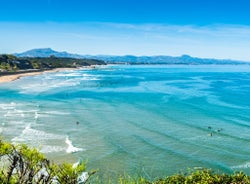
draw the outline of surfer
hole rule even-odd
[[[222,131],[222,128],[218,128],[220,129],[217,129],[217,133],[218,132]]]

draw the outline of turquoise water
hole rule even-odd
[[[9,83],[0,84],[0,115],[1,135],[6,139],[15,143],[24,143],[38,148],[49,157],[59,162],[66,161],[76,162],[80,160],[88,160],[88,168],[94,168],[99,169],[99,173],[110,175],[128,173],[128,174],[139,173],[148,177],[153,177],[171,174],[194,167],[205,167],[229,173],[235,170],[242,170],[250,175],[250,66],[245,65],[233,66],[222,66],[216,65],[204,66],[144,65],[136,66],[118,65],[114,66],[110,65],[91,70],[85,69],[60,72],[28,77]]]

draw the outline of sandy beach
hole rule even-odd
[[[46,73],[57,72],[68,70],[75,70],[75,68],[55,68],[57,69],[48,70],[40,72],[41,71],[37,72],[31,72],[16,74],[10,75],[0,76],[0,83],[9,82],[16,80],[22,77],[30,76],[39,75]]]

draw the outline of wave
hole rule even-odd
[[[240,165],[232,166],[231,169],[246,169],[250,168],[250,162],[246,162],[246,163]]]
[[[65,77],[63,78],[68,77],[79,77],[82,75],[79,73],[73,72],[75,73],[71,72],[73,73],[59,73],[54,75],[54,76],[59,77]]]
[[[72,153],[81,151],[85,151],[84,150],[83,148],[78,148],[73,146],[72,142],[67,135],[65,142],[68,146],[68,148],[66,150],[67,153]]]
[[[20,88],[20,92],[18,93],[25,94],[29,94],[46,92],[61,88],[73,87],[74,86],[80,85],[80,80],[76,78],[70,79],[64,80],[66,79],[56,79],[52,78],[54,79],[48,80],[44,79],[43,82],[39,83],[36,81],[28,81],[30,82],[19,87]]]
[[[57,115],[68,115],[71,113],[66,112],[56,111],[45,111],[41,114]]]
[[[168,155],[174,156],[179,160],[183,159],[185,160],[189,160],[192,162],[197,162],[202,165],[211,166],[215,166],[220,168],[226,171],[231,172],[231,168],[228,168],[228,167],[225,163],[216,161],[217,160],[212,160],[208,158],[196,155],[190,154],[187,152],[183,150],[179,150],[171,148],[167,146],[162,145],[161,143],[155,142],[150,139],[145,138],[140,136],[133,136],[138,140],[139,140],[143,143],[152,147],[155,149],[165,152],[165,154],[170,154]]]
[[[170,81],[164,80],[162,81],[155,81],[139,82],[139,85],[136,87],[141,90],[139,91],[146,92],[154,92],[169,95],[175,96],[181,99],[187,99],[201,97],[206,97],[208,94],[209,96],[209,91],[206,90],[210,88],[209,84],[205,83],[196,83],[195,81],[191,83],[190,82],[187,84],[182,83],[177,85],[176,82],[177,81]]]
[[[65,150],[65,148],[63,145],[63,140],[64,136],[59,135],[45,132],[40,130],[35,129],[31,127],[31,124],[28,124],[23,130],[20,135],[19,135],[15,137],[11,140],[13,144],[20,143],[24,143],[38,148],[39,147],[43,153],[60,152]],[[59,142],[62,146],[58,145]]]
[[[244,109],[246,108],[238,105],[237,105],[225,102],[219,99],[219,97],[210,95],[211,96],[207,96],[207,102],[210,104],[219,106],[231,108],[238,109]]]
[[[35,120],[37,120],[39,116],[37,111],[36,111],[34,116]]]
[[[42,146],[42,147],[40,151],[43,153],[50,153],[61,152],[65,151],[65,148],[61,146],[53,146],[46,145]]]
[[[6,117],[15,117],[13,116],[18,117],[25,117],[24,111],[14,109],[11,111],[7,111],[7,113],[3,116]]]
[[[13,142],[15,143],[20,142],[24,142],[31,141],[33,138],[35,142],[36,140],[37,142],[38,138],[44,137],[42,138],[46,138],[45,133],[41,131],[36,130],[31,128],[31,124],[28,124],[23,130],[21,134],[18,136],[13,138],[12,141]]]
[[[232,121],[234,124],[245,127],[249,128],[250,126],[250,125],[249,121],[246,121],[232,117],[231,117],[227,116],[229,117],[224,117],[224,119],[228,121]]]
[[[0,104],[0,108],[3,110],[11,110],[15,109],[15,108],[17,104],[13,102],[5,104]]]

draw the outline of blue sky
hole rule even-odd
[[[0,0],[1,9],[0,14],[0,53],[6,53],[21,52],[29,49],[36,48],[50,47],[55,50],[72,52],[82,54],[99,54],[122,55],[128,54],[141,55],[170,55],[175,56],[186,54],[199,57],[218,58],[226,58],[250,61],[250,1],[246,0]]]

